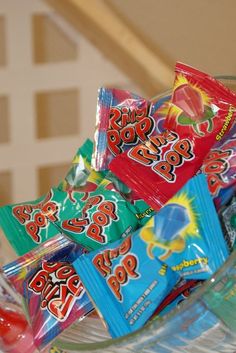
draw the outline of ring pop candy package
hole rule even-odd
[[[91,161],[93,146],[92,140],[87,139],[81,148],[78,149],[77,153],[73,159],[71,168],[62,182],[58,185],[58,191],[67,191],[71,200],[75,202],[74,194],[84,193],[82,199],[83,201],[87,199],[90,192],[95,191],[97,187],[100,182],[105,176],[107,172],[102,172],[98,173],[91,169]]]
[[[41,263],[42,259],[47,260],[51,258],[53,254],[58,252],[60,254],[60,250],[67,247],[71,244],[73,244],[73,242],[62,234],[57,234],[57,235],[40,245],[35,248],[29,252],[2,267],[3,276],[5,276],[5,278],[21,296],[23,296],[23,285],[24,279],[27,275],[27,273],[38,267]]]
[[[22,294],[25,309],[31,325],[33,333],[35,345],[41,349],[48,344],[64,330],[77,320],[81,320],[93,309],[93,305],[88,297],[82,284],[71,263],[85,252],[81,246],[67,239],[59,238],[50,240],[46,247],[44,243],[38,248],[27,254],[14,263],[4,269],[9,278],[15,286]],[[11,269],[15,266],[15,272]]]
[[[56,223],[59,229],[70,238],[79,243],[88,250],[93,250],[105,245],[129,234],[139,226],[138,220],[136,216],[136,210],[133,205],[124,199],[111,181],[107,179],[103,179],[103,180],[95,191],[91,193],[89,198],[84,202],[79,211],[74,208],[65,209],[63,218]]]
[[[50,210],[46,210],[43,208],[44,215],[48,220],[49,222],[53,222],[53,225],[57,227],[58,231],[63,232],[61,225],[65,221],[72,215],[78,215],[81,211],[84,205],[88,201],[90,197],[97,188],[103,179],[103,173],[97,172],[92,170],[86,177],[80,187],[77,183],[77,187],[70,188],[65,191],[55,188],[50,189],[51,196],[52,194],[51,201],[57,206],[57,213],[56,217],[52,220],[51,214]]]
[[[131,148],[128,152],[124,152],[111,161],[109,169],[116,175],[129,187],[133,190],[146,202],[155,210],[160,209],[189,179],[194,176],[201,166],[205,157],[216,141],[219,141],[230,128],[235,119],[236,111],[236,95],[230,91],[219,82],[207,75],[197,70],[185,65],[177,63],[176,68],[176,77],[169,111],[165,120],[165,126],[168,130],[161,134],[150,137],[147,141]]]
[[[96,120],[96,129],[94,138],[95,140],[94,152],[92,161],[92,165],[94,169],[99,171],[108,169],[108,165],[115,156],[135,145],[146,140],[150,136],[157,133],[156,130],[158,122],[157,110],[160,106],[159,102],[152,102],[138,96],[128,91],[115,89],[100,88],[98,96]]]
[[[50,191],[48,194],[34,201],[25,202],[19,204],[7,205],[0,208],[0,225],[2,228],[7,239],[18,255],[23,255],[48,239],[58,234],[58,229],[53,224],[54,221],[57,217],[57,205],[51,201],[53,195]],[[43,213],[50,210],[48,218]],[[52,223],[48,220],[49,217],[52,221]]]
[[[107,324],[109,332],[113,338],[127,334],[141,328],[151,316],[157,307],[173,288],[179,278],[177,274],[156,258],[150,258],[147,253],[147,248],[148,244],[140,237],[140,232],[137,231],[125,239],[120,240],[107,246],[84,255],[77,259],[73,264],[93,302]],[[104,306],[104,297],[106,302]]]
[[[11,205],[7,205],[0,208],[0,224],[9,242],[18,255],[23,255],[40,244],[58,234],[58,230],[54,224],[58,217],[59,205],[54,199],[57,188],[54,188],[49,191],[47,195],[42,197],[37,200]],[[87,172],[87,161],[91,161],[92,144],[88,139],[80,149],[79,147],[76,157],[78,163],[73,165],[80,165],[77,169],[77,176],[79,171],[83,176],[86,170]],[[63,182],[60,187],[65,184]]]
[[[149,257],[156,257],[168,265],[173,271],[177,271],[184,279],[204,280],[209,278],[219,267],[223,265],[229,254],[228,248],[224,239],[217,214],[211,197],[209,193],[206,178],[203,174],[199,174],[188,182],[156,215],[152,217],[140,231],[142,237],[149,245],[147,248]]]
[[[218,143],[213,147],[204,160],[201,170],[203,173],[207,175],[207,178],[209,190],[214,200],[215,205],[218,210],[230,200],[232,196],[236,193],[236,121],[233,127],[227,135],[223,143]]]

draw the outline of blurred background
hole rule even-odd
[[[93,137],[95,125],[97,92],[100,86],[128,89],[145,97],[150,98],[171,87],[174,76],[174,65],[177,60],[194,66],[213,75],[222,74],[236,75],[235,15],[236,11],[236,0],[228,0],[77,0],[0,0],[0,204],[32,200],[45,193],[53,184],[57,184],[66,173],[75,152],[87,137]]]

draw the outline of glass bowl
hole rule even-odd
[[[56,340],[55,344],[68,352],[89,352],[124,353],[128,352],[141,353],[148,353],[155,352],[159,353],[182,352],[200,353],[209,352],[236,353],[236,249],[228,260],[220,270],[188,299],[168,315],[162,318],[157,318],[148,323],[146,326],[134,333],[118,339],[110,339],[105,328],[102,324],[101,320],[90,318],[89,317],[80,323],[73,325],[70,329],[66,331]],[[229,88],[236,92],[236,76],[215,76]],[[167,97],[171,95],[171,91],[167,91],[155,97],[154,99]],[[232,291],[232,297],[229,295]],[[209,321],[208,326],[206,321]]]
[[[224,265],[212,278],[207,281],[186,300],[179,305],[176,309],[162,318],[156,318],[152,320],[144,327],[136,332],[117,339],[111,339],[105,327],[100,319],[93,315],[86,318],[81,322],[72,325],[69,329],[62,333],[54,343],[57,347],[69,353],[78,352],[128,353],[132,352],[137,353],[169,353],[173,352],[210,353],[236,353],[236,249]],[[232,76],[218,76],[216,77],[231,89],[236,91],[236,77]],[[3,241],[1,245],[0,259],[6,254],[5,247],[10,251],[8,245]],[[170,95],[171,91],[168,91],[154,98],[163,98]],[[2,262],[6,262],[6,259],[2,258]],[[11,261],[13,254],[11,253]]]

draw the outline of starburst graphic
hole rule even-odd
[[[191,82],[191,79],[187,79],[184,75],[180,74],[178,74],[176,78],[175,84],[174,85],[174,89],[182,85],[189,85],[199,93],[204,104],[205,105],[210,105],[212,99],[207,95],[207,93],[200,88],[199,85],[193,82]]]
[[[190,199],[185,191],[173,197],[167,204],[178,204],[184,207],[185,207],[188,212],[189,218],[190,219],[189,223],[181,232],[181,237],[185,238],[190,236],[193,237],[199,237],[198,222],[199,216],[196,211],[194,207],[194,197]]]

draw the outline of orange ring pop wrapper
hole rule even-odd
[[[235,120],[236,112],[236,95],[223,85],[212,77],[187,65],[177,63],[175,70],[176,74],[170,107],[165,122],[166,132],[151,137],[145,142],[133,147],[128,151],[119,155],[110,163],[109,168],[116,175],[129,187],[134,191],[155,210],[159,209],[192,177],[197,173],[201,166],[205,157],[213,145],[226,134]]]

